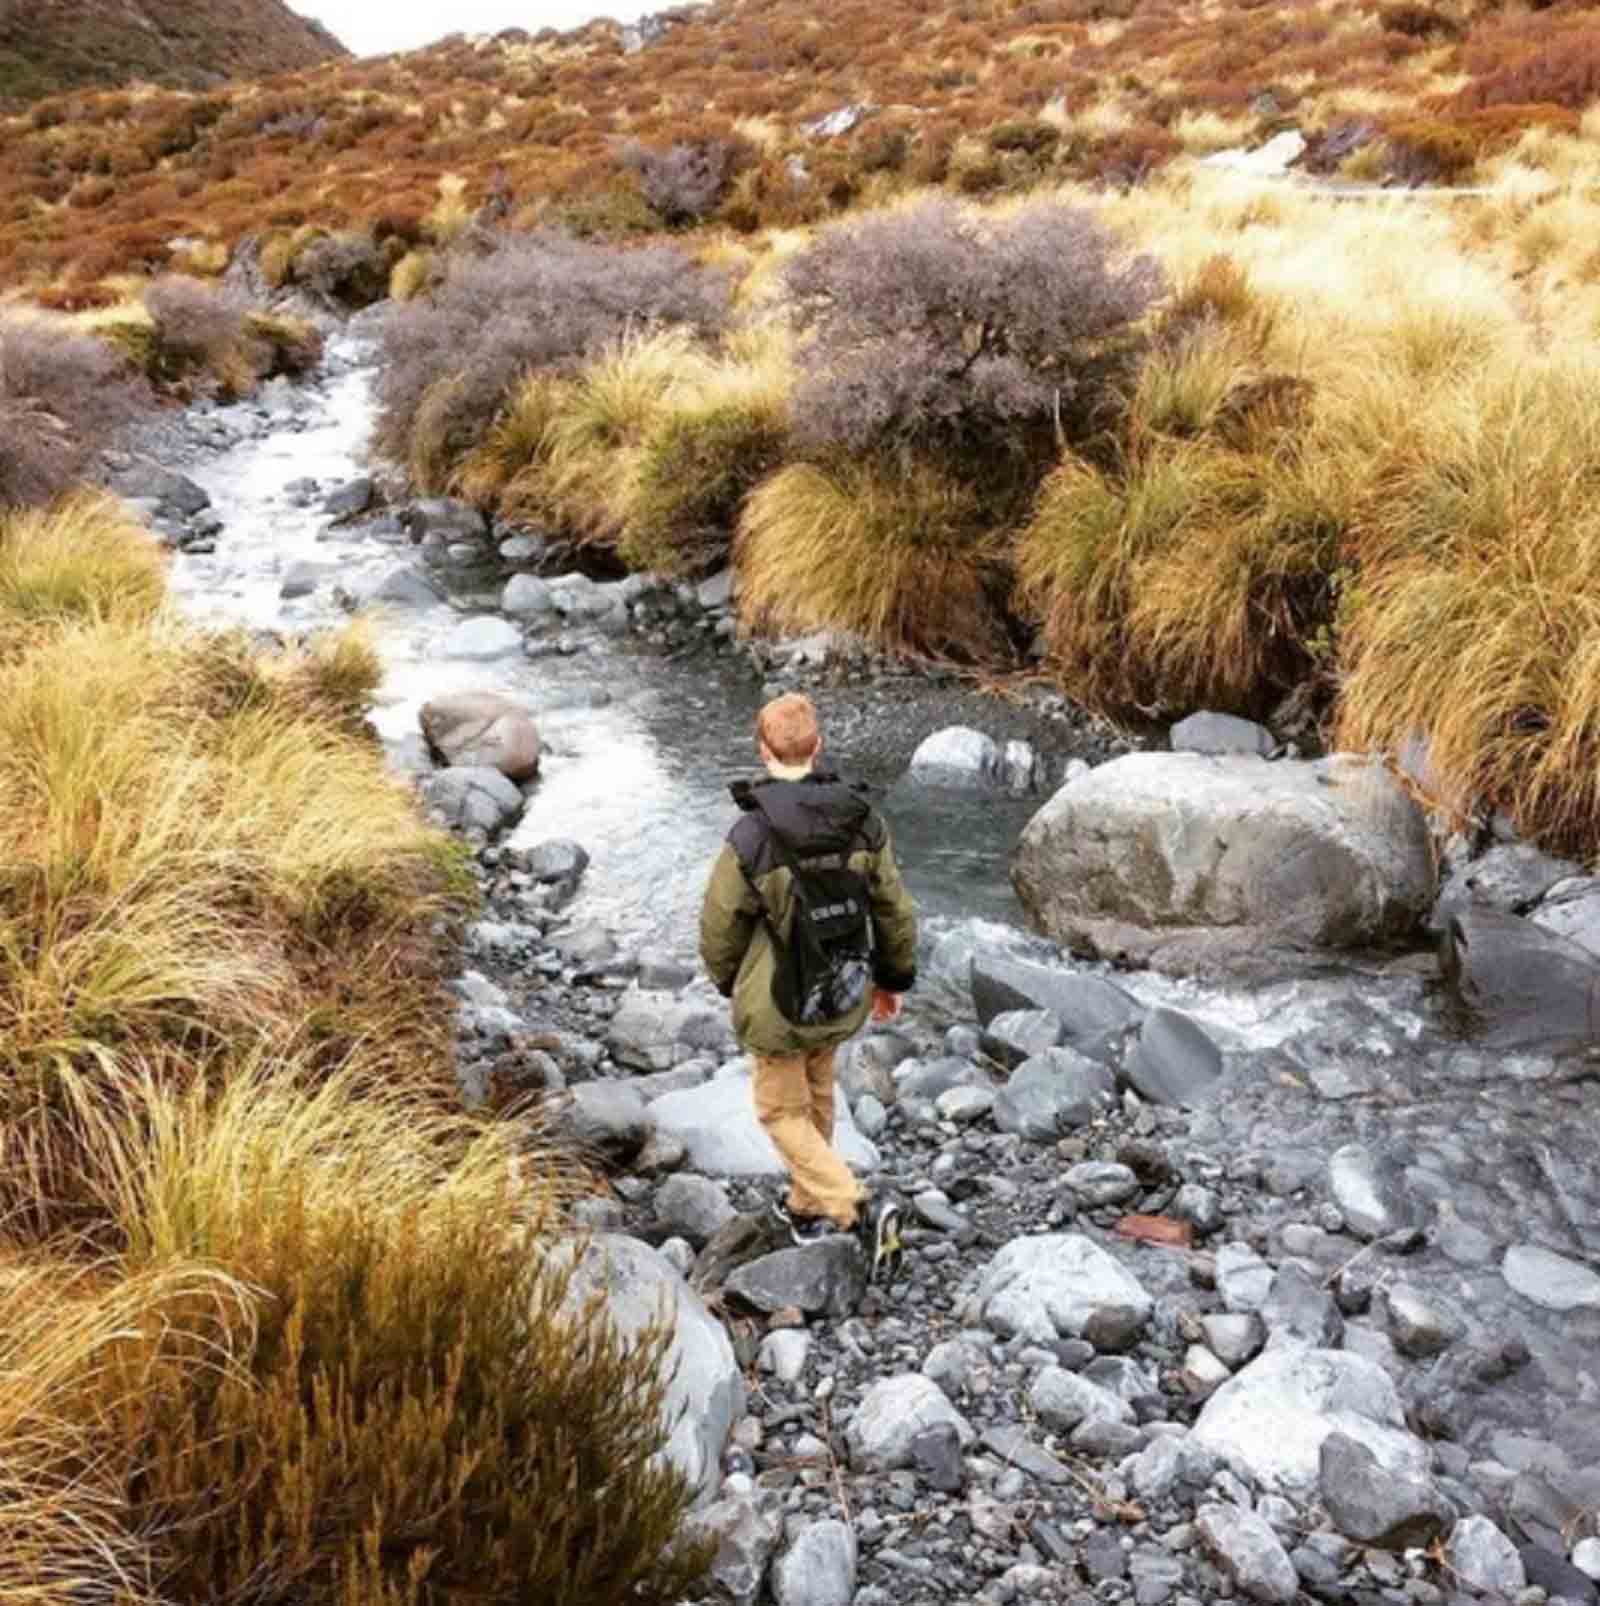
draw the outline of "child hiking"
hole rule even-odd
[[[798,1245],[841,1231],[858,1237],[874,1278],[893,1276],[901,1259],[898,1208],[888,1199],[873,1202],[833,1147],[835,1049],[872,1018],[890,1020],[915,979],[916,922],[914,906],[901,881],[886,826],[856,788],[815,767],[823,744],[814,705],[803,695],[789,694],[765,705],[757,719],[757,745],[767,777],[732,788],[741,812],[714,866],[701,913],[700,950],[705,968],[722,995],[731,999],[734,1033],[754,1061],[753,1091],[756,1114],[789,1171],[789,1189],[773,1208]]]

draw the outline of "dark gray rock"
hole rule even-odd
[[[1340,1432],[1329,1433],[1320,1446],[1319,1495],[1338,1532],[1365,1545],[1396,1551],[1428,1545],[1449,1521],[1449,1509],[1429,1477],[1410,1470],[1392,1470],[1382,1465],[1368,1447]]]
[[[421,779],[420,793],[427,807],[453,829],[489,835],[512,823],[523,811],[525,800],[519,788],[496,769],[485,767],[450,767]]]
[[[154,502],[158,514],[189,519],[212,505],[209,493],[187,476],[165,468],[153,462],[141,461],[122,471],[116,478],[116,487],[121,496]]]
[[[1122,1079],[1149,1102],[1172,1106],[1193,1106],[1204,1102],[1213,1093],[1223,1071],[1222,1052],[1206,1032],[1186,1014],[1160,1006],[1145,1016],[1123,1066]]]
[[[1024,1062],[996,1094],[993,1117],[998,1130],[1041,1142],[1051,1141],[1063,1131],[1084,1126],[1114,1105],[1115,1081],[1108,1068],[1070,1049],[1057,1048]]]
[[[786,1248],[744,1264],[731,1273],[724,1286],[726,1294],[767,1315],[793,1307],[809,1315],[824,1315],[837,1319],[851,1314],[859,1304],[866,1287],[866,1260],[854,1239],[841,1233],[804,1246]]]
[[[736,1212],[724,1189],[710,1179],[688,1174],[669,1177],[656,1191],[653,1204],[656,1220],[673,1235],[681,1236],[697,1249],[701,1248],[714,1234],[734,1218]]]
[[[431,540],[443,545],[459,542],[483,542],[488,536],[488,521],[480,509],[455,499],[435,498],[419,500],[401,511],[400,519],[415,543]]]
[[[996,1425],[984,1430],[980,1439],[981,1445],[1005,1463],[1015,1467],[1029,1477],[1049,1485],[1067,1484],[1073,1475],[1066,1465],[1031,1440],[1024,1429],[1010,1425]]]
[[[1031,1009],[1007,1011],[995,1016],[983,1033],[981,1045],[984,1052],[1008,1069],[1015,1068],[1032,1057],[1061,1044],[1065,1036],[1062,1022],[1052,1011]]]
[[[1542,1546],[1530,1545],[1517,1546],[1528,1586],[1543,1589],[1549,1598],[1564,1600],[1574,1606],[1591,1606],[1600,1601],[1600,1591],[1589,1577],[1557,1552]]]
[[[910,1444],[910,1465],[919,1478],[935,1490],[944,1493],[958,1493],[965,1484],[965,1469],[960,1436],[955,1427],[947,1422],[939,1422],[921,1432]]]
[[[1298,1575],[1283,1546],[1269,1523],[1256,1513],[1233,1505],[1215,1503],[1199,1507],[1195,1524],[1203,1544],[1240,1591],[1252,1600],[1288,1605],[1296,1600],[1299,1593]]]
[[[987,1025],[997,1016],[1010,1010],[1041,1009],[1056,1015],[1072,1043],[1098,1042],[1134,1026],[1145,1015],[1144,1007],[1127,992],[1101,976],[986,955],[974,955],[970,968],[970,987],[975,1012],[981,1024]]]
[[[1449,920],[1441,954],[1441,968],[1456,998],[1489,1047],[1502,1049],[1560,1046],[1591,1041],[1600,1029],[1600,958],[1545,927],[1513,915],[1475,908],[1461,911]]]
[[[556,839],[518,850],[519,866],[539,884],[577,883],[590,864],[590,854],[579,842],[563,839]]]
[[[374,501],[376,489],[373,479],[368,476],[360,476],[335,489],[325,497],[322,511],[330,518],[337,522],[360,516],[370,509]]]
[[[1265,757],[1275,749],[1277,743],[1271,732],[1257,723],[1224,713],[1201,711],[1174,723],[1169,732],[1169,745],[1174,752],[1185,751],[1206,754],[1243,754]]]

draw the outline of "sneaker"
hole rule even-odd
[[[903,1268],[904,1244],[901,1235],[901,1209],[893,1199],[885,1199],[863,1203],[853,1230],[867,1261],[869,1282],[891,1284]]]
[[[772,1213],[789,1235],[796,1246],[804,1247],[839,1231],[838,1227],[829,1217],[793,1210],[784,1199],[780,1198],[773,1203]]]

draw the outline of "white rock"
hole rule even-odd
[[[931,1379],[921,1373],[908,1373],[882,1379],[868,1389],[847,1426],[846,1439],[852,1465],[860,1471],[892,1471],[910,1464],[912,1442],[922,1433],[943,1423],[953,1427],[963,1448],[975,1439],[972,1427]]]
[[[1546,1309],[1560,1312],[1600,1308],[1600,1275],[1590,1268],[1541,1247],[1529,1244],[1516,1244],[1507,1249],[1502,1264],[1502,1273],[1509,1285],[1519,1294]]]
[[[927,784],[960,787],[984,787],[997,784],[1003,780],[1003,761],[1001,751],[995,742],[985,734],[967,727],[949,727],[929,735],[916,749],[910,762],[910,773],[913,778]]]
[[[837,1519],[828,1519],[808,1525],[773,1568],[772,1585],[776,1606],[850,1606],[855,1594],[857,1555],[854,1533],[849,1525]]]
[[[1218,1503],[1202,1506],[1197,1513],[1197,1527],[1203,1543],[1243,1593],[1251,1599],[1287,1606],[1299,1597],[1299,1582],[1295,1568],[1270,1524],[1255,1512]]]
[[[448,659],[470,661],[488,661],[520,653],[524,645],[521,631],[508,620],[495,615],[479,615],[462,620],[449,631],[439,644],[439,656]]]
[[[1525,1568],[1515,1545],[1487,1516],[1475,1515],[1458,1520],[1445,1546],[1445,1561],[1458,1580],[1470,1588],[1498,1599],[1510,1599],[1527,1585]]]
[[[1086,1338],[1100,1348],[1117,1349],[1132,1341],[1150,1316],[1152,1298],[1118,1261],[1088,1238],[1077,1234],[1049,1234],[1015,1239],[994,1257],[978,1283],[974,1301],[985,1324],[1004,1334],[1020,1336],[1047,1346],[1062,1336]]]

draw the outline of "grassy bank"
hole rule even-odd
[[[162,557],[110,500],[83,496],[0,517],[0,1134],[0,1596],[10,1603],[262,1603],[382,1606],[456,1600],[676,1601],[700,1559],[672,1551],[686,1490],[660,1463],[660,1335],[631,1351],[538,1250],[584,1177],[569,1155],[521,1123],[485,1127],[456,1109],[440,928],[471,903],[471,877],[452,842],[426,825],[362,727],[378,664],[359,632],[265,657],[244,639],[194,632],[164,610]]]
[[[1600,466],[1600,260],[1592,246],[1600,203],[1553,160],[1557,136],[1534,138],[1487,199],[1347,203],[1197,169],[1113,197],[1071,186],[965,211],[919,196],[829,227],[625,253],[519,236],[399,309],[390,321],[381,444],[427,489],[464,495],[511,520],[560,529],[623,565],[692,574],[734,560],[747,629],[849,628],[882,645],[1001,667],[1039,661],[1074,695],[1107,712],[1176,715],[1200,705],[1317,720],[1332,738],[1387,749],[1421,733],[1452,788],[1509,811],[1536,837],[1583,852],[1600,842],[1594,778],[1593,489]],[[468,337],[492,344],[495,361],[441,355],[481,312]],[[526,283],[562,314],[530,319]]]

